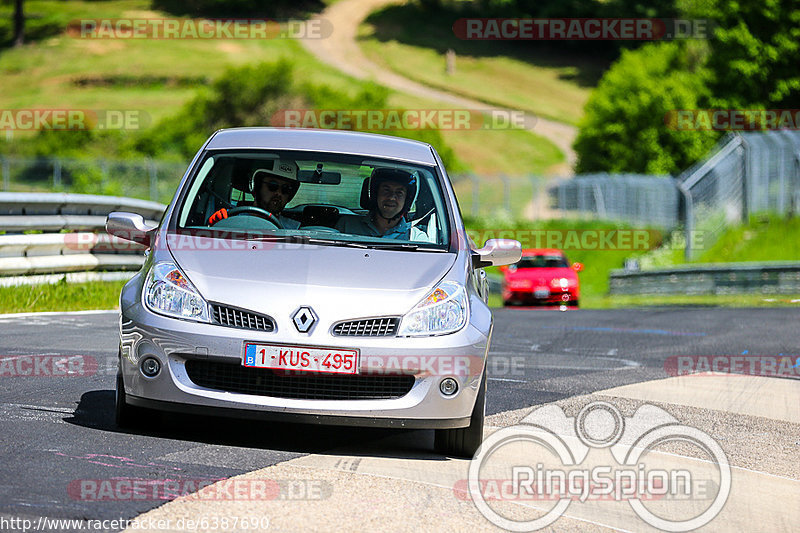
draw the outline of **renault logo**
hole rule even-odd
[[[292,318],[297,330],[301,333],[307,333],[315,323],[317,319],[316,315],[310,307],[302,306],[293,313]]]

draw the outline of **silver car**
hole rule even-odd
[[[338,425],[435,429],[435,448],[446,455],[471,457],[481,442],[485,410],[486,362],[493,327],[483,266],[511,264],[520,259],[520,243],[512,240],[490,240],[479,250],[465,232],[454,191],[437,152],[428,144],[394,137],[341,131],[244,128],[217,131],[196,154],[158,228],[148,228],[140,215],[116,212],[108,216],[106,228],[111,235],[148,245],[144,266],[123,288],[120,299],[120,343],[115,416],[121,427],[143,422],[148,409]]]

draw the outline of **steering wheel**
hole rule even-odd
[[[266,220],[274,225],[279,229],[284,229],[283,225],[277,217],[270,212],[255,206],[239,206],[227,210],[228,216],[234,216],[244,214],[255,216]]]

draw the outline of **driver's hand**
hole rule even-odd
[[[208,220],[209,225],[213,225],[223,219],[228,218],[228,214],[226,208],[221,208],[209,217],[209,222]]]

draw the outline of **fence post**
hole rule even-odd
[[[480,198],[479,200],[480,192],[479,187],[480,183],[479,179],[475,175],[470,175],[470,179],[472,184],[472,216],[476,218],[479,216]]]
[[[53,186],[54,190],[58,190],[61,186],[62,168],[62,164],[60,159],[56,157],[53,161]]]
[[[693,252],[692,247],[692,234],[694,226],[693,215],[693,202],[690,191],[684,187],[683,183],[679,180],[675,178],[675,184],[680,193],[684,196],[685,202],[685,261],[691,261]]]
[[[10,171],[8,159],[6,157],[0,156],[0,160],[2,163],[0,166],[0,171],[2,172],[2,176],[3,190],[7,192],[10,188]]]
[[[151,158],[147,158],[146,163],[149,169],[149,183],[150,201],[158,201],[158,186],[157,169],[155,163]]]
[[[500,177],[503,183],[503,201],[504,209],[511,215],[510,196],[510,181],[507,175],[501,175]]]
[[[101,178],[101,190],[100,194],[103,194],[103,192],[106,188],[108,179],[108,164],[106,160],[102,159],[100,160]]]

